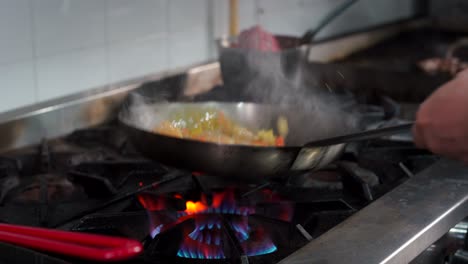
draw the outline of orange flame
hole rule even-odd
[[[196,202],[188,201],[186,203],[186,208],[185,212],[189,215],[191,215],[201,213],[207,210],[208,210],[208,206],[199,201]]]

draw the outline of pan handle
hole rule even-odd
[[[330,138],[311,142],[304,145],[297,155],[291,167],[292,170],[310,170],[315,169],[325,163],[329,163],[344,149],[345,143],[368,140],[396,134],[406,131],[409,131],[412,127],[414,123],[409,123],[407,124],[384,128],[365,131],[348,135]]]
[[[360,132],[342,136],[334,137],[316,141],[310,142],[304,145],[304,147],[319,147],[335,145],[359,141],[362,141],[379,138],[396,134],[407,131],[410,131],[414,124],[414,121],[406,124],[395,126],[377,129],[368,130],[363,132]]]

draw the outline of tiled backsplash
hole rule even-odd
[[[135,77],[208,60],[216,57],[216,47],[213,40],[225,33],[228,27],[228,0],[0,0],[0,88],[4,95],[0,99],[0,112],[11,109]],[[240,27],[244,28],[259,23],[274,33],[298,35],[316,24],[322,15],[344,0],[240,0]],[[411,0],[362,0],[327,29],[322,34],[330,34],[370,24],[383,22],[411,15]]]

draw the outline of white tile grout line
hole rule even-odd
[[[109,19],[109,8],[108,1],[110,0],[105,0],[104,3],[104,36],[105,54],[105,58],[106,78],[106,82],[109,84],[113,82],[113,80],[111,80],[110,67],[110,46]]]
[[[170,0],[167,0],[165,1],[166,5],[166,43],[165,47],[166,59],[166,63],[165,67],[166,69],[170,69],[172,66],[172,59],[170,53],[170,47],[172,39],[171,28],[171,16],[170,11],[171,13],[171,7]]]
[[[36,36],[36,32],[34,26],[34,18],[35,20],[33,0],[29,0],[28,3],[29,3],[30,25],[31,42],[32,56],[33,73],[34,87],[34,101],[36,104],[39,100],[39,92],[37,66],[38,61],[37,63],[38,57],[37,59],[36,40],[35,42]]]

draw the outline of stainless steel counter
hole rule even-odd
[[[282,261],[281,263],[334,264],[344,263],[351,264],[374,263],[393,263],[397,264],[408,263],[446,233],[466,216],[468,215],[468,167],[456,162],[448,160],[441,160],[436,164],[410,179],[395,189],[329,231]]]

